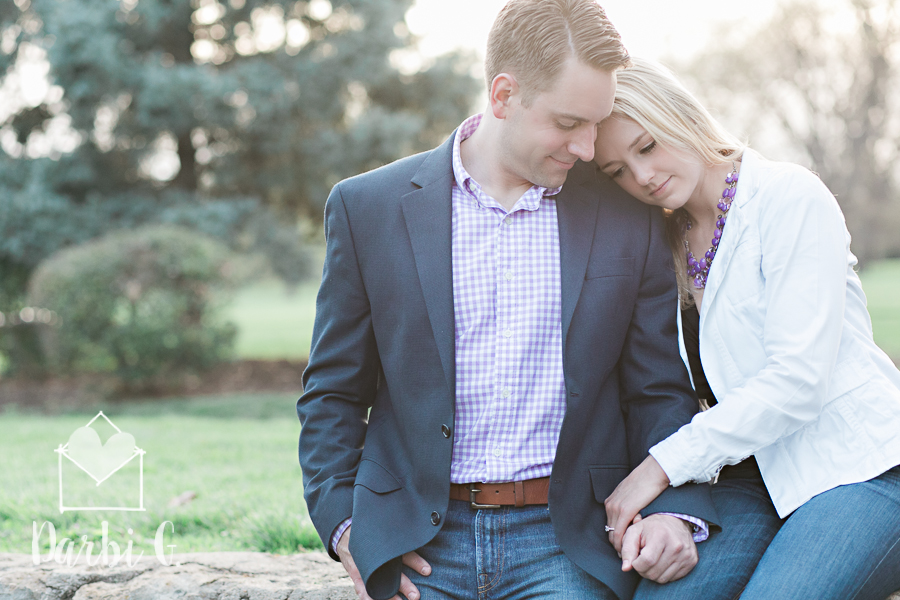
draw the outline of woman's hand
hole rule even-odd
[[[628,526],[633,522],[639,511],[646,507],[668,487],[670,483],[667,475],[652,456],[649,456],[622,481],[605,501],[608,527],[613,528],[609,533],[609,538],[617,552],[621,553],[622,545],[622,539]]]

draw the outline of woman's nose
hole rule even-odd
[[[645,166],[641,165],[632,165],[632,170],[636,183],[642,186],[649,184],[653,177],[653,171]]]

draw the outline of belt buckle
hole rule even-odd
[[[475,494],[482,491],[479,489],[475,489],[475,484],[473,483],[468,484],[470,503],[470,507],[473,509],[490,509],[501,508],[501,505],[489,504],[480,504],[475,501]]]

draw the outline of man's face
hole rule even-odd
[[[509,113],[504,121],[501,143],[503,168],[512,179],[520,179],[542,187],[553,188],[560,186],[565,182],[568,172],[578,159],[588,162],[593,159],[598,124],[611,113],[616,85],[615,73],[598,70],[569,57],[556,81],[549,89],[534,96],[528,108],[521,103],[521,92],[511,97]]]

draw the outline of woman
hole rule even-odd
[[[900,385],[900,373],[872,339],[871,325],[842,214],[835,199],[814,173],[795,165],[767,161],[727,133],[668,71],[637,59],[632,67],[619,72],[615,107],[598,134],[595,159],[602,171],[640,201],[665,208],[680,290],[682,351],[704,409],[693,421],[651,449],[649,457],[617,487],[606,503],[612,542],[621,550],[624,531],[637,513],[669,485],[719,480],[712,489],[724,530],[699,545],[700,563],[686,578],[663,586],[645,580],[635,598],[734,598],[744,589],[741,599],[882,599],[900,587]]]

